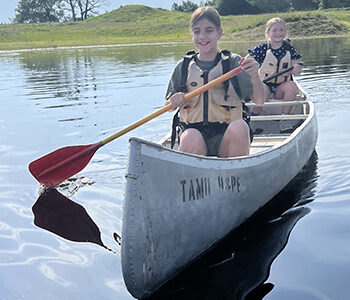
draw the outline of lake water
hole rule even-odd
[[[92,48],[44,50],[0,53],[0,299],[133,299],[124,286],[121,270],[119,238],[121,228],[124,176],[127,162],[128,138],[134,136],[154,141],[159,139],[170,129],[171,113],[162,115],[98,150],[86,168],[50,197],[39,196],[40,189],[28,170],[28,163],[62,146],[95,143],[154,111],[162,105],[168,80],[176,63],[193,44],[141,45]],[[271,202],[271,206],[239,229],[228,239],[166,287],[157,299],[237,299],[246,295],[246,299],[349,299],[350,257],[350,149],[349,119],[350,105],[350,38],[295,40],[293,44],[303,56],[305,66],[299,81],[315,105],[319,124],[319,135],[316,152],[298,177]],[[226,43],[221,46],[244,55],[255,43]]]

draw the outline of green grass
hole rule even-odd
[[[141,5],[128,5],[99,16],[91,18],[83,22],[27,24],[8,24],[0,25],[0,50],[7,50],[29,48],[37,48],[71,46],[79,46],[115,44],[166,42],[174,42],[189,41],[189,21],[191,14],[153,8]],[[277,15],[286,20],[289,31],[289,38],[337,35],[350,35],[350,9],[345,9],[332,10],[282,13]],[[256,41],[264,39],[264,32],[266,21],[277,14],[262,14],[260,15],[228,16],[222,17],[222,24],[224,32],[223,40],[252,40]]]

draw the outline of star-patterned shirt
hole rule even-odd
[[[271,48],[271,50],[274,56],[278,59],[286,54],[287,49],[289,48],[292,60],[297,60],[301,58],[302,56],[296,52],[295,48],[290,44],[286,42],[284,42],[282,46],[280,48],[276,49]],[[268,48],[268,44],[269,43],[265,42],[260,44],[253,49],[252,50],[248,50],[248,53],[255,58],[255,59],[260,65],[261,66],[266,56],[266,53]]]

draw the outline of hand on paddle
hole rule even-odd
[[[259,69],[259,65],[258,63],[252,56],[248,55],[247,56],[241,59],[240,64],[245,72],[252,78],[256,78],[259,77],[258,71]]]
[[[166,101],[166,104],[171,103],[172,107],[171,111],[175,110],[177,108],[182,108],[185,104],[185,94],[183,92],[179,92],[174,94]]]
[[[302,69],[302,68],[304,64],[303,62],[292,61],[292,66],[294,67],[292,71],[292,75],[297,76],[301,73]]]

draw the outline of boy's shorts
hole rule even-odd
[[[218,156],[218,151],[223,137],[228,126],[228,123],[209,123],[207,126],[202,123],[187,124],[180,122],[181,129],[181,133],[187,129],[192,128],[196,129],[201,132],[202,135],[207,147],[207,156]],[[253,133],[250,127],[248,120],[244,119],[248,125],[250,133],[250,141],[252,141]]]

